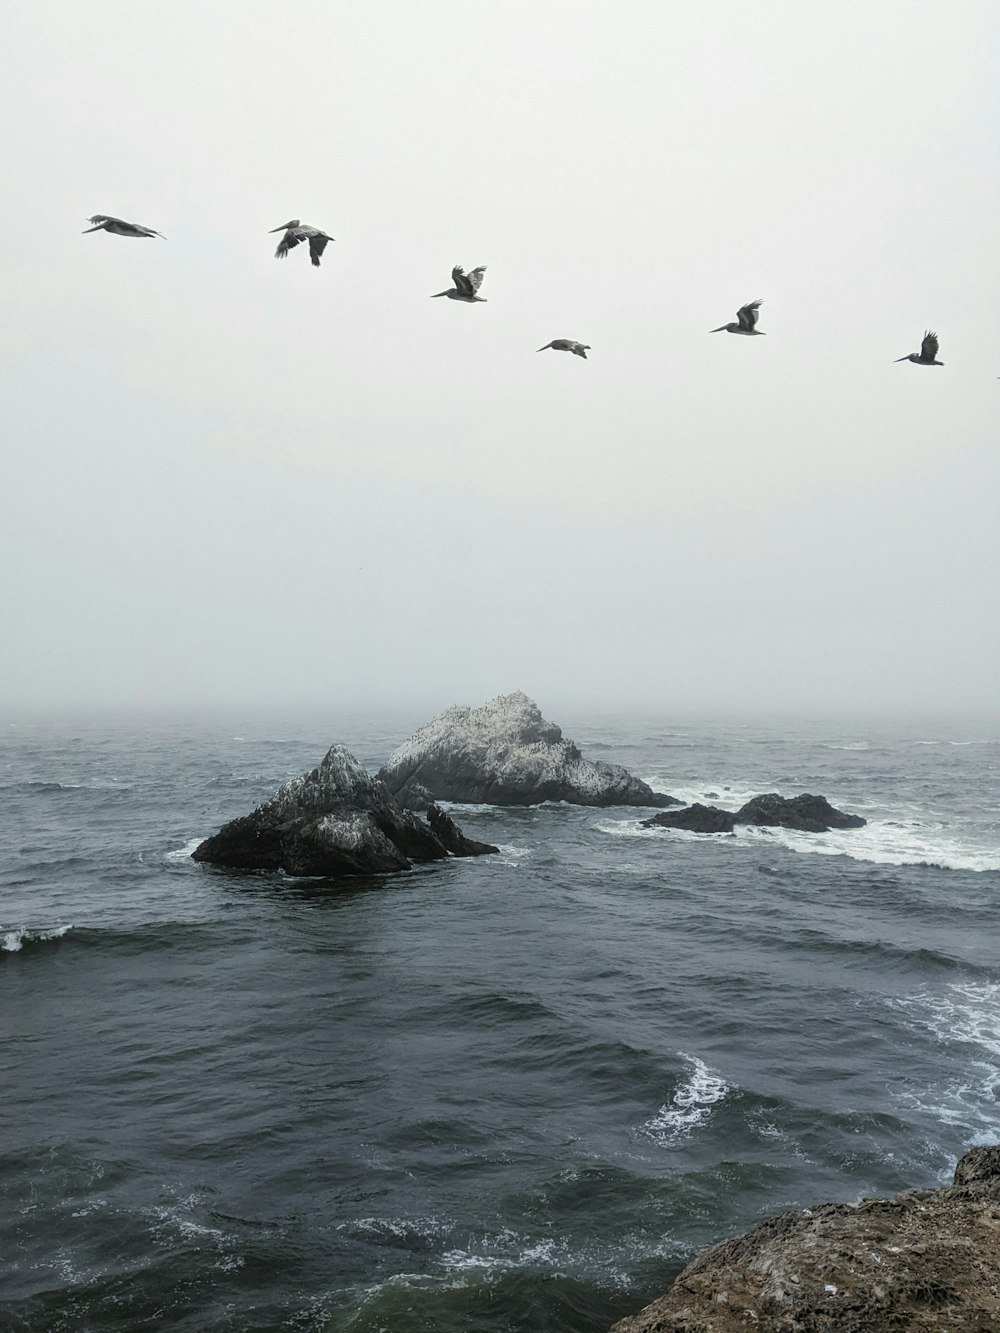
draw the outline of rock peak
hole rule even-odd
[[[421,810],[432,800],[509,805],[531,805],[550,800],[597,806],[621,805],[660,806],[670,802],[620,766],[585,760],[576,744],[564,737],[561,727],[545,718],[536,702],[519,689],[476,708],[460,705],[449,708],[419,729],[390,756],[378,775],[404,806]]]

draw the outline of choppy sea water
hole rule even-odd
[[[1000,887],[1000,725],[677,725],[661,720],[558,718],[589,756],[621,762],[661,790],[733,808],[759,791],[816,792],[870,820],[867,829],[816,836],[758,829],[711,837],[639,827],[648,810],[455,808],[464,830],[501,846],[501,854],[343,886],[216,870],[189,860],[197,841],[344,742],[372,769],[423,719],[329,717],[39,725],[15,719],[0,732],[0,1119],[0,1325],[6,1330],[435,1330],[598,1331],[657,1296],[696,1251],[781,1209],[944,1182],[965,1148],[1000,1139],[1000,963],[995,934]]]

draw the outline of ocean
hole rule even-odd
[[[944,1183],[968,1146],[1000,1141],[1000,723],[814,724],[556,716],[588,757],[619,762],[663,792],[733,808],[759,792],[817,792],[870,822],[863,830],[812,835],[754,828],[715,837],[640,827],[640,809],[454,807],[464,832],[501,846],[501,855],[429,865],[399,876],[332,884],[216,869],[189,859],[198,841],[345,742],[372,771],[425,718],[325,714],[41,723],[5,718],[0,736],[0,1059],[0,1326],[8,1333],[107,1330],[596,1333],[659,1295],[696,1252],[783,1209]]]

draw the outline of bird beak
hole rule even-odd
[[[906,356],[899,358],[895,359],[894,363],[897,363],[903,360],[908,360],[910,356]]]
[[[287,230],[288,228],[288,224],[284,224],[286,225],[280,226],[270,230],[268,234],[274,234],[275,232]]]
[[[432,294],[430,299],[434,299],[438,297],[442,297],[448,294],[447,291],[444,291],[440,293]]]
[[[719,328],[711,330],[711,332],[725,331],[726,330],[726,326],[720,326]]]

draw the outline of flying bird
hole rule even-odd
[[[279,231],[285,232],[275,252],[275,258],[284,259],[290,250],[301,242],[308,241],[312,266],[319,267],[322,254],[328,242],[336,240],[319,229],[295,219],[271,230],[269,234],[273,234]]]
[[[456,265],[452,271],[452,280],[455,286],[439,293],[433,294],[431,299],[444,296],[450,299],[470,303],[487,301],[477,294],[482,282],[486,269],[485,265],[477,267],[467,274],[461,265]]]
[[[86,220],[93,224],[81,234],[87,234],[94,231],[102,229],[114,234],[131,237],[152,237],[157,236],[165,239],[160,232],[107,215],[95,215]]]
[[[921,346],[920,353],[912,353],[906,356],[896,359],[897,363],[906,360],[916,364],[931,365],[941,365],[945,364],[935,359],[939,349],[939,341],[936,333],[932,331],[926,331]]]
[[[585,345],[578,341],[562,338],[551,341],[543,347],[535,350],[539,351],[546,350],[550,348],[555,350],[568,351],[587,360],[587,351],[590,350],[590,345]]]
[[[711,331],[713,332],[724,331],[738,334],[767,336],[756,327],[761,300],[756,300],[745,305],[738,310],[736,322],[732,322]]]

